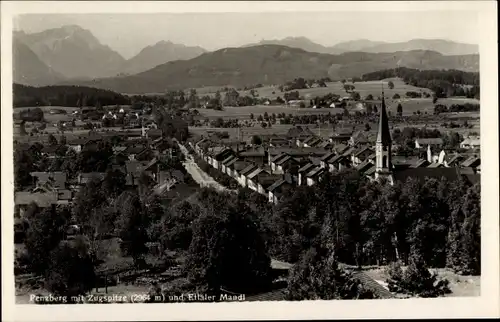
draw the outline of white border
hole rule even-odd
[[[361,5],[355,2],[265,2],[261,1],[229,2],[103,2],[99,1],[73,2],[56,1],[48,2],[3,2],[1,4],[1,45],[2,149],[1,169],[2,179],[2,320],[36,321],[143,320],[226,320],[249,319],[321,319],[344,318],[391,318],[496,317],[500,316],[499,303],[499,272],[498,143],[498,103],[497,5],[495,1],[433,1],[365,2]],[[13,184],[12,143],[12,43],[12,15],[24,13],[136,13],[167,12],[171,13],[192,12],[269,12],[298,11],[302,12],[353,11],[432,11],[460,10],[477,14],[481,26],[480,38],[481,94],[482,196],[482,273],[481,296],[472,298],[457,298],[390,300],[279,302],[198,304],[127,304],[54,306],[14,305],[13,262]]]

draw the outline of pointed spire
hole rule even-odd
[[[382,104],[380,112],[380,117],[378,130],[377,143],[381,143],[385,145],[390,145],[391,143],[391,137],[389,127],[387,114],[386,109],[384,93],[383,88],[383,84],[382,87]]]

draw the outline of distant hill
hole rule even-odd
[[[30,48],[20,41],[14,40],[13,43],[13,81],[20,84],[36,86],[42,86],[56,83],[64,80],[64,77],[42,62],[38,57]]]
[[[220,86],[229,85],[239,87],[258,83],[267,84],[280,84],[298,77],[315,78],[329,77],[338,80],[343,78],[360,77],[364,74],[380,70],[401,67],[421,69],[453,69],[478,72],[479,68],[479,55],[453,56],[444,56],[436,52],[426,51],[418,51],[387,53],[367,53],[357,52],[334,55],[307,52],[301,49],[275,45],[262,45],[258,46],[239,48],[228,48],[204,54],[191,60],[175,61],[164,64],[142,73],[130,76],[96,79],[92,81],[76,82],[68,81],[67,84],[75,84],[103,88],[123,93],[148,93],[208,86]]]
[[[206,50],[200,47],[192,47],[173,43],[169,41],[160,41],[154,45],[146,47],[135,56],[124,62],[123,66],[120,68],[120,72],[127,74],[136,74],[148,70],[161,64],[176,60],[188,60],[196,57],[206,52]]]
[[[318,44],[305,37],[288,37],[283,39],[267,40],[263,40],[258,43],[246,45],[242,47],[251,47],[261,45],[276,45],[285,46],[293,48],[297,48],[302,49],[309,52],[324,53],[332,53],[331,48]]]
[[[14,39],[25,44],[37,55],[39,59],[56,72],[68,78],[89,78],[114,76],[125,61],[123,57],[109,47],[100,43],[97,38],[94,37],[91,32],[75,25],[71,25],[30,34],[22,32],[14,32]],[[19,63],[29,63],[24,60]]]
[[[479,49],[478,45],[461,43],[439,39],[414,39],[406,42],[392,43],[384,43],[376,45],[370,45],[360,49],[360,51],[375,53],[418,50],[426,50],[435,51],[445,55],[464,55],[477,54],[479,53]]]
[[[337,44],[329,48],[329,53],[338,54],[348,52],[360,52],[365,51],[366,48],[374,47],[374,46],[386,44],[385,42],[377,41],[373,41],[365,39],[358,39],[360,40],[355,40],[343,42]],[[425,49],[424,47],[420,49]]]
[[[478,45],[460,43],[439,39],[415,39],[405,42],[392,43],[379,41],[373,41],[365,39],[361,39],[342,42],[330,47],[321,45],[314,42],[305,37],[289,37],[279,40],[263,40],[257,44],[247,45],[243,47],[268,44],[280,45],[295,48],[299,48],[311,52],[334,54],[340,54],[348,52],[390,53],[390,52],[422,50],[434,51],[446,55],[466,55],[479,53],[479,49]]]

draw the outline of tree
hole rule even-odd
[[[92,178],[84,187],[82,187],[76,195],[73,205],[73,214],[78,224],[85,226],[89,221],[89,219],[93,210],[98,208],[105,200],[106,202],[107,195],[104,194],[101,188],[101,184],[100,180],[96,178]]]
[[[399,103],[397,107],[397,112],[398,116],[402,116],[403,112],[403,108],[401,104]]]
[[[433,104],[436,104],[438,100],[438,97],[437,96],[433,96],[433,101],[432,99]]]
[[[373,95],[372,94],[368,94],[365,99],[366,100],[373,100]]]
[[[58,211],[54,205],[53,207],[37,211],[31,216],[27,218],[28,228],[25,241],[25,245],[29,258],[30,267],[35,273],[42,274],[49,268],[50,258],[49,256],[52,250],[56,248],[64,237],[66,226],[68,219],[63,211]]]
[[[422,257],[417,253],[413,253],[410,259],[410,263],[405,272],[396,264],[392,266],[389,271],[390,278],[387,281],[389,290],[393,292],[404,293],[426,298],[439,297],[451,292],[448,286],[449,285],[449,281],[445,279],[439,280],[436,274],[432,274],[426,266]]]
[[[205,213],[193,222],[193,239],[189,248],[185,267],[188,272],[188,277],[191,282],[205,290],[210,294],[220,294],[221,288],[236,292],[246,293],[266,289],[271,284],[270,271],[270,259],[266,252],[265,245],[259,230],[259,226],[251,212],[244,202],[228,195],[211,195],[210,191],[205,192],[201,194],[209,194],[204,198]]]
[[[345,299],[364,299],[375,298],[372,292],[363,288],[358,280],[353,279],[348,273],[342,271],[339,267],[333,252],[329,251],[323,247],[315,247],[310,249],[300,261],[293,268],[289,280],[287,292],[287,300],[322,300]]]
[[[359,92],[352,92],[351,95],[352,99],[356,101],[360,100],[361,98]]]
[[[394,83],[391,81],[389,81],[388,84],[388,88],[392,90],[393,88],[394,90]]]
[[[260,145],[262,144],[262,140],[258,135],[254,135],[252,138],[252,144],[256,145]]]
[[[125,190],[126,178],[124,173],[120,170],[116,170],[108,169],[105,174],[104,178],[102,182],[102,190],[105,195],[109,198],[115,198]]]
[[[396,92],[393,96],[393,99],[400,99],[400,95],[397,93]]]
[[[165,249],[174,250],[187,250],[191,244],[193,232],[192,227],[193,222],[198,216],[201,210],[199,206],[185,201],[183,201],[167,211],[161,219],[158,234],[160,242]]]
[[[51,133],[48,137],[48,144],[51,146],[55,146],[59,143],[58,142],[54,135],[52,134]]]
[[[254,119],[254,115],[252,112],[250,115],[250,119],[253,120]]]
[[[461,232],[461,240],[462,248],[460,256],[461,260],[461,273],[466,274],[479,275],[481,270],[481,236],[480,219],[481,215],[480,202],[480,184],[477,184],[468,189],[462,208],[462,211],[464,215],[464,220]]]
[[[117,221],[117,227],[119,235],[122,240],[121,248],[125,255],[132,256],[135,264],[139,266],[144,262],[142,256],[147,252],[147,248],[145,244],[148,240],[147,230],[148,224],[147,217],[138,195],[136,194],[130,194],[124,203]]]
[[[77,240],[72,244],[64,243],[51,252],[50,257],[50,264],[45,277],[45,288],[56,296],[65,296],[70,303],[74,301],[70,298],[87,294],[95,284],[96,277],[91,256],[89,255],[88,248],[84,241]]]
[[[370,123],[365,123],[365,131],[370,131],[371,127],[369,124]]]

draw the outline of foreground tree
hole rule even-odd
[[[69,302],[72,302],[71,296],[78,296],[87,294],[93,288],[95,281],[95,273],[92,259],[89,253],[88,244],[82,239],[78,239],[71,243],[63,243],[52,252],[50,256],[50,265],[45,277],[45,287],[52,293],[57,296],[66,296]]]
[[[147,251],[146,243],[148,240],[147,230],[149,223],[144,209],[141,204],[139,196],[135,194],[130,194],[130,196],[126,199],[120,212],[120,216],[117,220],[116,226],[120,237],[122,241],[121,247],[124,254],[132,257],[136,265],[140,266],[144,264],[143,256]]]
[[[367,299],[374,298],[374,294],[362,286],[359,281],[355,279],[349,274],[340,269],[336,260],[334,253],[323,247],[315,247],[310,249],[302,259],[293,268],[290,276],[287,293],[287,300],[323,300],[346,299]]]
[[[415,296],[427,298],[442,296],[451,292],[448,286],[449,281],[445,279],[438,279],[437,275],[430,272],[425,263],[422,257],[418,252],[414,252],[410,258],[409,265],[404,272],[398,263],[392,264],[389,268],[388,273],[390,277],[387,281],[389,289],[392,292],[403,293]]]
[[[27,219],[29,228],[26,235],[25,244],[29,259],[29,264],[34,273],[43,274],[49,266],[50,260],[49,255],[53,249],[57,247],[63,238],[68,218],[63,211],[58,211],[55,206],[54,207],[35,212],[34,214]]]
[[[248,293],[265,289],[271,284],[270,271],[270,259],[266,252],[264,243],[260,234],[258,224],[245,204],[239,201],[232,200],[228,202],[226,197],[226,203],[219,203],[216,212],[211,208],[193,223],[193,238],[188,253],[186,267],[190,281],[198,287],[210,294],[220,294],[222,288],[235,292]]]

